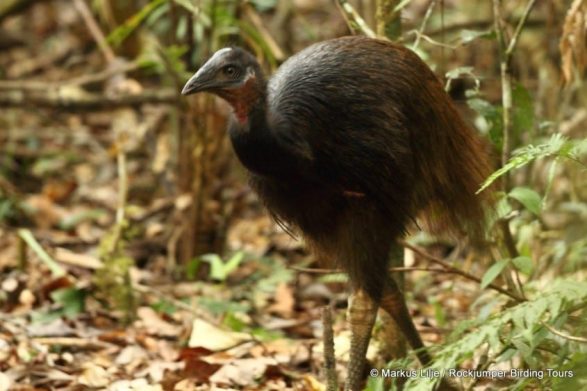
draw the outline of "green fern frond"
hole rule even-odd
[[[531,354],[534,349],[550,334],[545,331],[544,323],[551,324],[561,317],[587,302],[587,283],[567,280],[557,280],[546,292],[542,292],[532,300],[524,302],[500,312],[485,320],[476,321],[473,326],[460,329],[461,334],[459,339],[453,339],[451,343],[442,346],[435,353],[435,359],[430,368],[442,373],[451,368],[457,368],[459,364],[467,359],[484,344],[489,345],[489,353],[494,356],[496,361],[503,361],[499,354],[507,347],[512,346],[525,357]],[[406,385],[406,389],[413,390],[427,390],[434,389],[435,384],[441,379],[425,378],[411,378]],[[472,326],[468,321],[467,326]]]
[[[587,153],[587,139],[579,140],[570,140],[566,137],[560,134],[554,134],[546,143],[535,146],[533,145],[527,145],[514,151],[512,158],[502,167],[489,176],[477,192],[478,194],[487,188],[499,178],[508,172],[522,167],[535,160],[551,156],[556,156],[570,159],[582,164],[579,157]]]

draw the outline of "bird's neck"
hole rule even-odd
[[[232,89],[221,90],[216,93],[228,102],[232,106],[234,116],[238,123],[244,127],[249,121],[249,117],[256,106],[264,105],[266,92],[266,83],[262,75],[251,74],[240,87]]]
[[[266,92],[263,90],[252,105],[245,107],[234,106],[234,117],[229,129],[230,137],[237,156],[246,168],[256,174],[266,176],[283,176],[292,170],[296,163],[295,158],[280,136],[279,132],[270,125],[269,116],[266,100]]]

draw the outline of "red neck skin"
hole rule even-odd
[[[231,103],[234,111],[235,116],[240,124],[243,125],[247,123],[248,121],[248,114],[250,110],[250,106],[247,102],[237,101],[233,103]]]
[[[228,90],[223,90],[222,97],[230,103],[233,108],[235,116],[240,124],[243,125],[247,123],[249,118],[248,117],[252,107],[258,100],[260,96],[260,92],[257,85],[255,76],[250,76],[241,87]]]

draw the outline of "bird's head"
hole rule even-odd
[[[224,48],[217,51],[186,83],[181,93],[184,95],[188,95],[200,92],[209,92],[217,95],[229,102],[232,106],[239,121],[245,122],[252,107],[259,99],[264,92],[263,74],[257,61],[253,55],[239,48]]]

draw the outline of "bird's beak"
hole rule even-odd
[[[212,87],[214,87],[215,81],[213,75],[210,68],[205,64],[189,79],[183,88],[181,92],[182,95],[188,95],[208,90]]]

